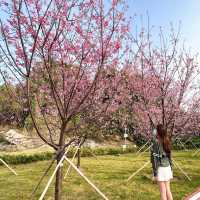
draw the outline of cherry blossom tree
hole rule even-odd
[[[0,2],[1,12],[4,13],[5,18],[0,20],[0,28],[1,32],[0,45],[1,67],[1,71],[7,71],[13,82],[18,82],[24,90],[28,105],[28,109],[36,132],[41,139],[55,150],[58,164],[65,152],[65,148],[78,139],[78,137],[74,132],[74,121],[77,122],[79,117],[90,107],[101,92],[99,85],[101,81],[101,73],[110,66],[120,66],[120,58],[127,49],[125,46],[126,34],[128,30],[128,24],[125,19],[124,13],[126,6],[123,1],[113,0],[108,4],[101,0],[48,0],[44,1],[32,0],[15,0],[9,2],[2,0]],[[59,168],[56,174],[55,191],[55,200],[61,200],[62,182],[62,168]],[[36,101],[39,117],[35,117],[32,102],[33,97]]]
[[[149,132],[151,126],[156,124],[161,123],[172,132],[178,123],[176,121],[183,112],[187,110],[193,98],[193,96],[197,94],[198,89],[196,86],[196,81],[199,75],[198,56],[193,55],[178,43],[179,39],[179,31],[176,35],[173,29],[168,37],[164,35],[162,29],[160,29],[159,40],[159,45],[152,40],[151,31],[143,29],[138,37],[133,37],[133,42],[137,47],[137,51],[133,54],[133,58],[129,63],[129,70],[131,70],[135,80],[132,86],[138,99],[138,103],[134,103],[134,110],[140,114],[139,119],[142,127],[146,128],[145,132]],[[146,121],[150,121],[147,126]]]

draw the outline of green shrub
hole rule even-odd
[[[37,153],[28,155],[29,154],[19,154],[15,155],[9,154],[4,154],[0,155],[0,158],[4,160],[6,163],[11,164],[24,164],[39,161],[45,160],[49,160],[53,158],[54,154],[53,152],[45,152],[41,153]],[[81,150],[81,157],[90,157],[96,155],[96,156],[103,155],[119,155],[119,154],[135,152],[136,150],[136,149],[132,147],[128,147],[124,150],[121,149],[123,148],[117,147],[105,147],[97,148],[93,149],[88,147],[83,147]],[[75,149],[71,149],[68,153],[68,157],[72,158],[75,152]],[[1,161],[0,164],[1,165],[2,165]]]
[[[133,137],[135,144],[139,147],[144,146],[142,145],[146,144],[147,140],[148,142],[148,137],[147,139],[144,135],[138,134],[137,135],[133,135]]]
[[[24,129],[25,128],[29,130],[32,130],[34,126],[33,123],[33,122],[30,115],[25,119],[24,125]]]
[[[93,149],[92,149],[88,147],[84,147],[82,148],[81,149],[81,157],[88,157],[92,156],[93,152]]]
[[[24,154],[12,155],[6,154],[0,155],[0,158],[4,160],[6,163],[11,164],[24,164],[34,162],[36,161],[47,160],[51,159],[53,157],[53,153],[49,152],[44,152],[46,153],[41,153],[29,155]],[[0,164],[1,165],[2,165],[1,161]]]
[[[0,143],[6,144],[10,144],[9,143],[1,134],[0,136]]]
[[[200,148],[200,137],[196,136],[192,138],[190,139],[192,140],[188,140],[188,138],[181,138],[179,142],[179,140],[174,140],[172,144],[172,148],[176,150],[192,149],[199,148]]]

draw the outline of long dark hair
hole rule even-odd
[[[162,143],[164,149],[167,154],[170,154],[171,152],[171,142],[169,137],[167,133],[167,129],[161,124],[158,124],[157,127],[157,133]]]

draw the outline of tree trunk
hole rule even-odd
[[[63,167],[61,167],[63,166],[59,167],[56,173],[55,191],[55,200],[62,200],[62,189],[63,173]],[[64,132],[66,128],[66,123],[63,123],[61,129],[60,137],[59,141],[59,145],[61,152],[59,152],[59,153],[56,160],[57,160],[57,165],[59,162],[62,158],[65,153],[65,150],[63,149],[65,141],[64,134]]]
[[[80,168],[80,164],[81,156],[80,158],[81,154],[81,149],[79,147],[77,154],[77,168]]]
[[[63,169],[61,165],[57,171],[56,175],[55,190],[55,200],[61,200],[62,198],[62,187],[63,173]],[[63,155],[63,153],[62,153],[58,156],[57,161],[57,165],[61,159]]]

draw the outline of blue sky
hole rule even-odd
[[[147,17],[146,12],[148,11],[149,16],[150,20],[150,25],[154,25],[157,31],[161,25],[165,31],[169,31],[171,22],[173,23],[175,28],[177,28],[180,21],[181,21],[181,37],[183,41],[184,39],[186,47],[191,47],[191,50],[195,52],[200,52],[200,0],[128,0],[129,6],[129,15],[134,16],[132,15],[137,14],[136,20],[133,29],[135,25],[140,26],[141,24],[141,14],[143,17],[144,25],[147,21]]]
[[[146,14],[148,10],[150,21],[150,25],[155,25],[154,33],[158,33],[160,25],[163,27],[164,31],[169,32],[170,28],[170,23],[174,23],[173,24],[176,29],[181,21],[181,38],[185,43],[186,47],[190,47],[193,52],[200,52],[200,0],[127,0],[129,7],[128,15],[131,16],[137,15],[133,24],[133,32],[136,26],[141,27],[141,16],[143,16],[144,25],[147,21],[147,16]],[[0,17],[2,18],[6,17],[1,14],[0,13]]]

